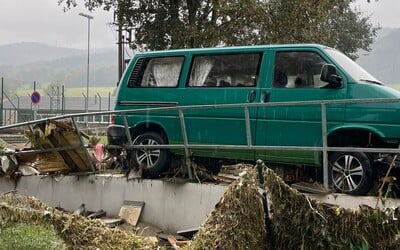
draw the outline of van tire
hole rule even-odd
[[[170,167],[171,159],[170,153],[168,149],[159,149],[150,148],[146,149],[134,149],[132,153],[132,162],[135,169],[142,169],[142,177],[147,178],[156,178]],[[163,145],[167,144],[167,140],[159,134],[155,132],[146,132],[139,135],[134,139],[133,144],[136,145]]]
[[[329,157],[329,180],[331,184],[332,184],[336,191],[347,194],[354,195],[365,195],[369,192],[373,185],[373,177],[374,173],[372,167],[371,162],[367,154],[362,152],[333,152]]]

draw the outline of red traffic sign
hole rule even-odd
[[[31,102],[34,104],[38,104],[40,102],[41,98],[41,96],[39,92],[38,91],[34,91],[31,95]]]

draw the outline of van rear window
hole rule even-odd
[[[261,53],[247,53],[245,54],[236,54],[214,55],[208,55],[194,56],[192,62],[189,81],[187,85],[191,87],[247,87],[256,86],[261,58]]]
[[[157,57],[155,58],[140,58],[137,60],[128,82],[128,87],[177,87],[181,70],[184,59],[184,57]]]

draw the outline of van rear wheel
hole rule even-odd
[[[373,171],[369,157],[365,153],[359,152],[335,152],[330,155],[329,160],[329,172],[330,180],[334,187],[338,192],[354,195],[363,195],[367,194],[373,185]]]
[[[133,161],[134,167],[142,169],[142,176],[145,178],[155,178],[168,169],[170,166],[171,159],[169,149],[149,148],[139,148],[134,150],[133,151],[132,159]],[[150,146],[163,145],[167,144],[166,138],[155,132],[146,132],[134,138],[134,145]]]

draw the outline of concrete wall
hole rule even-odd
[[[211,184],[183,183],[182,184],[158,180],[142,180],[138,179],[128,180],[124,177],[120,176],[96,175],[88,176],[70,176],[58,177],[30,176],[22,177],[18,183],[17,188],[19,194],[34,196],[38,198],[47,204],[54,207],[58,206],[70,211],[76,210],[83,202],[87,210],[94,211],[101,209],[105,210],[108,216],[117,216],[124,200],[146,202],[139,221],[152,224],[167,232],[196,228],[205,220],[225,191],[227,186]],[[0,193],[6,192],[14,189],[14,182],[4,178],[0,178]]]

